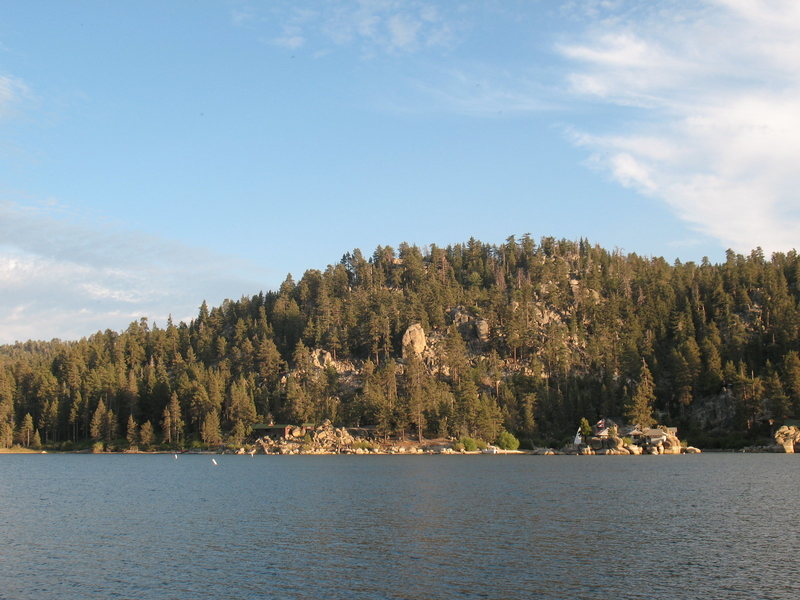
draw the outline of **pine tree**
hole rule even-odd
[[[90,427],[90,435],[93,440],[99,441],[105,437],[107,410],[103,399],[100,399],[91,420]]]
[[[172,414],[169,408],[169,406],[165,406],[162,415],[162,419],[161,424],[163,439],[165,443],[170,444],[172,443],[173,439],[172,435],[173,431],[172,420]]]
[[[424,389],[426,376],[425,367],[418,355],[409,347],[406,352],[409,357],[407,362],[405,376],[405,390],[408,407],[408,413],[412,423],[416,426],[419,443],[422,443],[423,435],[423,431],[426,425],[426,420],[425,413],[427,409],[427,397]]]
[[[793,416],[800,416],[800,357],[798,357],[798,353],[794,351],[790,351],[785,357],[783,366],[784,378]]]
[[[228,418],[231,423],[241,422],[246,428],[253,424],[256,420],[256,414],[255,404],[246,380],[242,378],[232,384],[229,393],[229,401]]]
[[[220,421],[217,411],[212,409],[207,414],[201,426],[201,438],[205,444],[216,445],[221,443]]]
[[[247,430],[246,427],[242,421],[236,421],[228,437],[230,443],[234,445],[239,445],[243,442],[244,438],[247,434]]]
[[[184,422],[182,416],[181,409],[177,394],[174,391],[171,395],[169,404],[166,408],[169,412],[169,425],[170,431],[169,440],[171,443],[180,444],[183,436]]]
[[[286,395],[287,409],[287,417],[292,421],[299,423],[305,423],[310,419],[311,413],[311,409],[310,402],[306,394],[297,377],[293,375],[288,379]]]
[[[13,444],[13,428],[11,424],[4,420],[0,422],[0,448],[10,448]]]
[[[631,423],[643,427],[649,427],[654,424],[653,413],[653,407],[655,399],[654,386],[652,375],[645,361],[642,361],[641,372],[633,394],[631,396],[625,408],[625,418]]]
[[[764,383],[765,393],[767,400],[769,412],[772,418],[782,422],[788,415],[790,410],[789,397],[785,394],[781,380],[776,372],[772,371],[767,377]]]
[[[138,439],[138,427],[133,415],[129,415],[127,423],[126,432],[126,438],[130,447],[136,446]]]
[[[139,440],[142,446],[146,448],[152,444],[154,437],[154,432],[153,427],[150,421],[145,421],[142,425],[139,432]]]
[[[109,408],[106,412],[102,427],[103,431],[103,438],[106,443],[109,443],[117,437],[117,418],[113,410]]]
[[[25,447],[29,447],[33,440],[34,431],[33,420],[30,414],[26,413],[19,428],[17,436],[20,443]]]

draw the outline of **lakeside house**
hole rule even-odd
[[[593,433],[590,439],[595,441],[590,444],[600,449],[610,447],[612,440],[617,439],[616,444],[621,445],[620,439],[628,440],[628,445],[638,446],[646,451],[658,449],[659,454],[665,447],[668,453],[673,453],[668,450],[674,447],[680,449],[680,443],[677,436],[677,428],[661,426],[640,428],[636,425],[620,425],[623,419],[603,417],[592,428]]]

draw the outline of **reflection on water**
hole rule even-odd
[[[800,559],[792,543],[799,530],[796,485],[800,457],[788,455],[716,455],[644,457],[424,456],[222,456],[215,467],[208,456],[136,455],[49,455],[0,455],[0,598],[20,600],[50,598],[334,598],[645,598],[788,598],[800,592]]]

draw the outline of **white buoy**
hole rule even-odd
[[[217,462],[214,458],[210,459],[212,460],[212,462],[215,466],[219,464]]]
[[[174,454],[174,459],[176,460],[178,459],[178,455],[176,454]]]

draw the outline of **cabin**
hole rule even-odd
[[[666,441],[667,439],[667,432],[658,428],[645,428],[642,432],[640,439],[648,445],[655,446]]]

